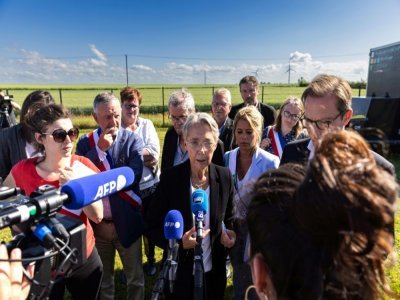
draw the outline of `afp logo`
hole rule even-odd
[[[169,228],[173,228],[173,227],[177,229],[178,229],[182,226],[181,225],[179,221],[173,222],[169,221],[166,221],[164,225],[164,227]]]
[[[97,190],[96,197],[95,195],[94,200],[100,199],[105,197],[118,191],[125,187],[126,183],[126,177],[122,175],[118,175],[117,180],[118,181],[111,181],[99,186]]]

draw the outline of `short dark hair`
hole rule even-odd
[[[241,85],[247,83],[251,83],[255,85],[257,87],[259,86],[259,82],[257,78],[254,76],[248,75],[244,77],[240,80],[239,84],[239,88],[241,88]]]
[[[22,132],[25,139],[28,143],[32,143],[34,141],[34,137],[32,133],[31,129],[26,123],[26,119],[29,119],[31,115],[35,113],[39,109],[44,106],[55,103],[53,96],[48,91],[42,90],[35,90],[26,96],[21,108],[20,115],[20,121],[22,128]]]

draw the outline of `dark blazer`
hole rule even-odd
[[[178,135],[175,130],[173,126],[172,126],[166,131],[163,147],[161,165],[161,171],[164,171],[165,169],[173,167],[175,154],[177,149]],[[224,154],[224,148],[223,144],[219,139],[216,149],[212,158],[212,162],[217,165],[224,166],[223,156]]]
[[[233,136],[233,120],[228,117],[226,121],[223,129],[219,137],[219,139],[223,142],[224,146],[224,152],[226,152],[232,150]]]
[[[263,117],[264,119],[264,124],[263,128],[265,128],[270,125],[274,125],[276,111],[275,110],[272,106],[259,102],[257,106],[257,108]],[[237,112],[242,108],[246,106],[244,102],[243,103],[233,106],[228,116],[229,118],[234,119]]]
[[[136,134],[120,127],[116,142],[112,145],[108,151],[112,158],[113,164],[113,168],[128,166],[134,171],[135,177],[133,184],[128,189],[139,195],[139,183],[142,176],[143,166],[143,160],[142,156],[143,142],[141,138]],[[109,196],[111,211],[113,216],[113,220],[120,242],[124,247],[128,247],[142,235],[143,231],[143,217],[142,219],[140,208],[135,207],[126,201],[117,194]],[[88,135],[86,134],[79,139],[76,149],[76,154],[87,157],[97,166],[101,164],[95,147],[90,147]]]
[[[0,177],[4,180],[8,175],[14,165],[20,161],[27,158],[26,151],[26,141],[23,136],[21,123],[16,125],[12,127],[0,130]]]
[[[146,216],[146,230],[149,238],[162,248],[166,249],[167,241],[164,237],[163,229],[164,219],[169,210],[176,210],[180,211],[183,217],[184,227],[184,233],[193,228],[193,215],[191,210],[190,167],[190,160],[166,170],[161,175],[160,182],[155,193],[155,197],[151,201],[148,212]],[[222,167],[211,163],[209,170],[210,194],[209,204],[211,245],[212,251],[212,273],[214,286],[218,287],[215,299],[223,299],[223,295],[226,285],[226,273],[225,260],[227,253],[225,248],[220,242],[222,223],[223,220],[226,227],[231,229],[233,224],[233,185],[231,173],[228,168]],[[193,294],[193,269],[194,249],[184,250],[180,241],[178,270],[177,271],[177,279],[175,285],[175,295],[185,298],[190,298]]]
[[[291,142],[286,145],[283,151],[282,157],[280,162],[280,166],[286,163],[297,163],[305,165],[308,163],[309,157],[310,152],[307,147],[310,141],[310,138],[300,140]],[[377,164],[384,169],[394,176],[395,176],[395,169],[393,164],[388,161],[383,157],[377,153],[373,151],[371,151],[375,159]]]

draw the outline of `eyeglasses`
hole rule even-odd
[[[297,122],[300,119],[301,115],[293,114],[292,115],[289,111],[285,111],[284,109],[283,113],[284,117],[290,119],[288,118],[292,119],[292,120]]]
[[[331,119],[317,120],[312,120],[304,116],[301,119],[302,124],[306,127],[311,127],[309,126],[314,125],[320,130],[325,130],[329,129],[330,126],[338,117],[343,115],[344,114],[343,112],[339,112],[339,114],[335,116],[335,117]]]
[[[66,130],[62,129],[57,129],[55,130],[51,133],[40,133],[43,135],[52,135],[55,142],[59,143],[63,143],[68,135],[70,139],[73,142],[79,135],[79,129],[77,128],[72,128],[67,132]]]
[[[214,143],[210,142],[203,142],[201,143],[197,141],[189,141],[187,142],[190,147],[195,150],[203,149],[203,147],[208,151],[212,149],[214,145]]]
[[[216,107],[222,106],[224,108],[228,106],[229,104],[225,102],[212,102],[212,104],[215,108]]]
[[[134,110],[138,108],[140,106],[133,104],[125,104],[123,105],[125,109],[129,110],[134,109]]]
[[[169,114],[169,119],[173,122],[185,122],[188,117],[187,115],[184,115],[177,117],[170,115]]]

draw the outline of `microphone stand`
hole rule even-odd
[[[163,267],[156,282],[152,291],[152,295],[151,300],[158,300],[161,294],[162,295],[163,294],[165,282],[168,276],[168,274],[170,267],[171,261],[167,259],[164,263]]]
[[[203,223],[202,218],[196,218],[196,225],[197,233],[196,240],[197,244],[194,250],[194,295],[193,300],[204,300],[204,278],[203,251],[202,247],[203,235],[202,236],[203,230]]]
[[[173,293],[173,282],[175,278],[177,268],[177,264],[176,259],[178,252],[179,248],[179,244],[175,241],[169,240],[169,252],[168,257],[165,261],[162,269],[157,280],[152,292],[151,300],[156,300],[164,293],[164,289],[165,283],[168,278],[169,284],[170,292]],[[171,276],[168,275],[171,274]]]

